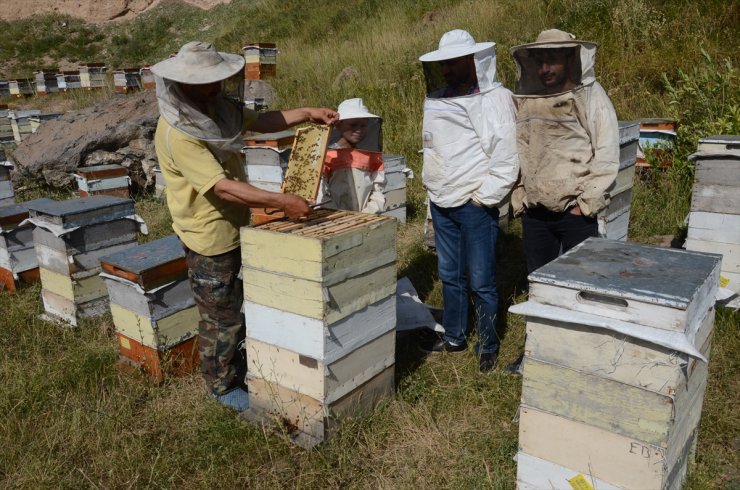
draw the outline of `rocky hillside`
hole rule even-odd
[[[96,23],[117,20],[129,19],[159,4],[162,0],[28,0],[2,0],[2,9],[0,9],[0,20],[12,20],[50,13],[56,13],[73,16],[88,22]],[[230,2],[230,0],[181,0],[204,9],[208,9],[216,5]]]

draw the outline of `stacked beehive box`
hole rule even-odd
[[[101,88],[105,86],[105,73],[107,68],[104,63],[88,63],[79,65],[79,69],[81,88],[92,89]]]
[[[11,122],[9,111],[5,108],[0,110],[0,143],[5,142],[10,142],[14,141],[14,135]]]
[[[4,150],[0,147],[0,206],[5,206],[13,204],[15,202],[13,185],[12,183],[11,176],[12,164],[7,159]]]
[[[74,176],[77,182],[79,195],[83,197],[94,195],[108,195],[122,197],[129,197],[129,186],[130,180],[128,174],[128,169],[120,165],[114,164],[102,165],[78,168]]]
[[[136,243],[139,223],[131,218],[136,216],[132,200],[110,196],[93,196],[85,198],[65,201],[53,201],[29,206],[30,221],[35,225],[33,233],[35,251],[40,270],[42,289],[41,294],[48,319],[61,320],[75,326],[80,318],[101,315],[108,309],[108,294],[104,283],[100,275],[100,257],[129,248]]]
[[[164,199],[164,195],[166,190],[166,182],[162,174],[159,166],[158,165],[153,168],[155,179],[155,197],[160,199]]]
[[[60,91],[65,91],[78,89],[82,87],[80,72],[77,70],[72,70],[68,71],[62,71],[56,75],[58,87]]]
[[[245,146],[242,151],[245,156],[245,171],[250,184],[261,189],[273,192],[280,192],[287,167],[295,135],[294,131],[287,130],[282,132],[253,135],[245,138]]]
[[[110,300],[110,306],[122,361],[147,370],[155,378],[162,379],[166,373],[176,375],[190,373],[198,364],[197,338],[199,315],[188,280],[184,249],[176,234],[162,239],[129,248],[100,258],[102,273]]]
[[[115,70],[113,73],[114,89],[116,93],[127,93],[141,89],[141,74],[139,68],[125,68],[123,69]]]
[[[528,316],[519,435],[518,488],[570,488],[569,479],[584,478],[601,483],[597,488],[642,489],[680,488],[695,444],[706,381],[714,315],[713,305],[719,279],[719,256],[591,238],[530,275],[529,302],[512,307],[509,311]]]
[[[639,145],[637,155],[637,165],[641,167],[649,167],[650,163],[647,158],[647,153],[652,152],[658,165],[662,167],[670,166],[674,144],[677,134],[677,123],[673,120],[661,118],[648,118],[640,120],[640,132]]]
[[[36,91],[37,95],[45,95],[51,93],[59,92],[58,81],[54,70],[41,70],[34,73],[35,79]]]
[[[291,149],[295,139],[295,131],[286,130],[282,132],[250,135],[245,138],[245,146],[242,151],[245,156],[245,172],[249,183],[258,188],[273,192],[280,192],[291,153]],[[252,208],[251,213],[251,224],[260,224],[275,218],[267,214],[269,210],[261,208]]]
[[[640,122],[619,122],[620,159],[618,172],[614,188],[610,191],[611,199],[610,204],[598,214],[600,233],[604,238],[623,241],[627,240],[631,206],[633,181],[635,172],[640,129]]]
[[[304,220],[281,220],[253,228],[242,228],[242,250],[248,366],[249,410],[246,415],[256,420],[273,419],[289,428],[297,444],[310,447],[330,437],[339,416],[368,414],[379,400],[393,393],[395,353],[396,221],[388,218],[360,213],[321,210]]]
[[[14,204],[0,207],[0,288],[14,293],[20,281],[28,283],[38,280],[39,276],[38,264],[34,248],[33,237],[33,224],[23,222],[29,217],[29,207],[33,205],[47,203],[50,199],[39,199],[18,204]]]
[[[404,224],[406,221],[406,178],[412,175],[411,170],[406,167],[406,161],[405,156],[389,154],[383,155],[386,183],[384,194],[385,198],[385,206],[383,210],[380,214],[397,218]]]
[[[9,111],[10,120],[14,138],[17,143],[19,143],[26,137],[34,132],[31,122],[31,117],[34,116],[39,115],[41,111],[36,109],[29,109],[31,110],[15,111]]]
[[[152,75],[150,66],[146,65],[140,69],[141,82],[142,86],[145,90],[155,89],[156,85],[153,73]]]
[[[35,91],[35,79],[16,79],[14,80],[9,80],[9,89],[10,95],[18,97],[26,96],[30,96],[34,95]]]
[[[10,96],[9,80],[0,79],[0,97],[6,97]]]
[[[696,168],[686,245],[687,249],[722,254],[721,285],[740,294],[740,135],[724,135],[704,138],[699,141],[698,151],[691,156]]]
[[[274,43],[253,43],[243,47],[245,62],[245,80],[263,80],[269,78],[274,78],[276,75],[276,60],[278,51]]]

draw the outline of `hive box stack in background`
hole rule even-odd
[[[12,142],[15,141],[10,115],[6,105],[0,108],[0,143]],[[5,160],[4,153],[2,160]]]
[[[100,258],[102,273],[110,300],[110,306],[122,361],[145,369],[154,377],[161,380],[166,373],[177,375],[190,373],[199,364],[197,338],[199,315],[188,280],[184,248],[175,234],[161,239],[129,248]]]
[[[640,130],[640,122],[619,122],[619,129],[620,157],[619,169],[614,187],[610,192],[611,197],[610,204],[598,214],[600,232],[604,238],[623,241],[627,240],[632,196],[632,190],[635,171]]]
[[[15,200],[15,196],[11,177],[12,164],[7,159],[4,150],[0,147],[0,206],[5,206],[14,204]]]
[[[144,90],[152,90],[156,88],[156,84],[154,76],[151,71],[150,65],[144,65],[140,70],[141,84]]]
[[[245,138],[245,146],[242,151],[245,156],[245,172],[249,183],[257,188],[273,192],[281,192],[282,185],[287,168],[295,135],[295,131],[287,130],[281,132],[250,135]],[[259,224],[274,219],[266,214],[266,209],[255,208],[251,210],[251,224]]]
[[[280,220],[252,228],[242,228],[241,237],[244,287],[248,372],[247,377],[250,409],[245,415],[255,420],[274,420],[288,428],[295,442],[305,447],[310,447],[327,439],[335,428],[339,416],[368,414],[382,398],[393,394],[395,357],[396,221],[387,217],[342,211],[320,210],[305,220]]]
[[[734,135],[706,137],[699,141],[698,151],[691,156],[696,168],[687,238],[685,248],[691,250],[722,254],[721,286],[740,294],[740,136]]]
[[[40,110],[36,109],[29,109],[31,110],[11,111],[9,114],[13,133],[15,141],[19,143],[26,137],[34,132],[32,126],[30,117],[40,115]]]
[[[113,71],[114,89],[116,93],[123,93],[123,94],[139,90],[142,86],[140,68],[126,68]]]
[[[164,199],[166,190],[166,182],[162,174],[159,166],[158,165],[154,167],[155,183],[155,196],[159,199]]]
[[[129,197],[129,187],[130,179],[128,175],[128,169],[120,165],[112,164],[77,168],[78,169],[74,176],[77,182],[79,195],[82,197],[87,197],[93,195],[105,195],[116,196],[125,198]]]
[[[253,43],[243,47],[245,62],[245,80],[262,80],[276,77],[276,60],[278,51],[274,43]]]
[[[569,488],[568,479],[584,474],[587,480],[599,482],[598,488],[643,489],[680,488],[695,446],[707,376],[714,317],[714,298],[718,285],[720,259],[717,255],[666,249],[592,238],[529,275],[530,301],[510,308],[511,312],[528,316],[519,433],[518,488]]]
[[[41,96],[51,93],[59,92],[58,82],[56,75],[56,70],[41,70],[34,73],[35,77],[36,91],[37,95]]]
[[[81,88],[92,89],[97,89],[105,87],[105,74],[107,69],[104,63],[88,63],[79,65],[80,84]]]
[[[137,243],[138,221],[126,218],[135,215],[133,200],[109,196],[92,196],[86,198],[64,201],[53,201],[29,206],[30,219],[35,226],[33,236],[36,255],[39,265],[42,288],[41,293],[47,317],[52,320],[61,320],[75,326],[80,318],[102,315],[108,310],[108,299],[106,287],[100,275],[100,257],[128,248]]]
[[[648,118],[639,120],[640,126],[640,133],[639,144],[637,154],[637,166],[644,167],[649,167],[650,163],[647,159],[646,153],[650,150],[655,157],[657,165],[661,167],[666,167],[671,165],[671,161],[675,140],[677,136],[677,124],[674,120],[659,118]]]
[[[400,155],[386,154],[383,157],[386,186],[384,193],[385,199],[385,207],[381,215],[395,217],[402,223],[406,223],[406,180],[409,175],[412,175],[411,170],[406,167],[406,158]]]
[[[0,288],[12,292],[16,291],[19,281],[30,283],[39,280],[39,270],[33,242],[33,225],[29,223],[23,223],[29,216],[29,207],[36,204],[42,204],[53,201],[45,198],[12,205],[0,206]]]

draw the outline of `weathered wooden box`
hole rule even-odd
[[[128,365],[145,370],[157,380],[161,380],[166,376],[183,376],[194,372],[199,365],[198,337],[194,336],[165,350],[158,350],[143,344],[116,331],[116,336],[121,354],[120,361],[122,365]]]
[[[682,446],[668,450],[610,431],[572,420],[562,416],[522,405],[520,411],[519,452],[551,463],[546,466],[532,466],[536,460],[522,459],[518,470],[518,479],[529,478],[534,470],[538,471],[538,481],[556,480],[563,472],[586,475],[587,481],[605,483],[594,488],[643,489],[680,489],[696,444],[697,430],[688,434]],[[690,416],[698,421],[701,406]],[[560,485],[551,488],[573,488],[560,481]]]
[[[0,207],[0,288],[13,292],[20,281],[31,282],[39,280],[38,263],[34,249],[33,234],[33,225],[22,223],[29,215],[28,207],[36,203],[51,200],[45,198],[32,201]]]
[[[395,364],[395,330],[391,330],[351,351],[341,358],[327,362],[247,337],[246,346],[249,379],[259,379],[310,397],[324,404],[331,404],[371,379],[387,368]]]
[[[241,237],[245,301],[251,303],[271,307],[331,324],[382,299],[394,294],[396,281],[395,221],[384,217],[344,211],[319,210],[304,220],[283,220],[252,228],[242,228]]]
[[[122,197],[129,197],[129,188],[130,180],[128,176],[128,169],[120,165],[111,164],[79,168],[74,175],[78,186],[78,192],[81,197],[85,197],[93,195],[106,195]]]
[[[640,122],[630,122],[620,121],[619,126],[620,160],[619,170],[615,183],[614,188],[610,190],[611,200],[609,205],[597,215],[600,222],[600,229],[604,238],[623,241],[627,239],[630,215],[633,182],[636,165],[638,143],[640,132]]]
[[[43,221],[51,225],[55,225],[65,229],[75,228],[108,222],[135,214],[133,200],[111,196],[91,196],[91,197],[39,204],[29,207],[29,217]]]
[[[697,153],[690,156],[695,165],[695,178],[686,244],[686,249],[721,254],[723,258],[722,263],[722,285],[736,292],[740,292],[740,213],[740,136],[729,135],[704,138],[700,140]]]
[[[385,200],[385,206],[383,210],[380,214],[384,216],[393,217],[397,219],[402,223],[406,223],[406,181],[410,174],[410,170],[406,166],[406,159],[403,155],[387,154],[383,155],[386,184],[384,192]]]
[[[525,454],[517,478],[530,483],[572,472],[588,475],[617,488],[679,488],[695,441],[706,383],[714,316],[714,298],[719,282],[718,256],[595,239],[590,239],[530,275],[530,302],[512,307],[511,312],[528,315],[520,424],[520,454]],[[553,471],[535,479],[534,471]]]
[[[10,173],[12,166],[5,158],[4,152],[0,151],[0,206],[8,206],[14,204],[15,195]]]
[[[354,416],[368,416],[380,402],[394,393],[394,366],[390,366],[340,399],[328,404],[323,403],[311,397],[260,378],[248,378],[250,408],[242,413],[244,417],[257,423],[275,424],[286,429],[294,442],[303,447],[309,448],[329,439],[341,424],[341,419]]]
[[[530,289],[529,299],[542,304],[560,306],[576,311],[598,315],[665,330],[683,332],[695,325],[714,304],[714,293],[719,283],[719,257],[714,255],[623,243],[600,239],[590,239],[529,275]]]
[[[116,331],[125,337],[138,342],[139,350],[148,348],[152,357],[155,352],[163,353],[196,336],[200,317],[188,282],[184,250],[177,236],[173,235],[101,257],[102,274],[110,299],[110,306]]]

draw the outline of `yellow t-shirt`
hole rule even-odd
[[[188,248],[202,255],[212,256],[228,252],[240,245],[239,228],[248,224],[248,208],[243,205],[219,199],[211,189],[222,178],[245,181],[244,160],[239,154],[235,154],[222,164],[211,153],[206,143],[182,132],[169,125],[165,119],[160,116],[155,136],[155,147],[161,171],[167,185],[166,196],[169,209],[173,219],[173,230]],[[245,128],[250,126],[256,119],[258,114],[253,111],[245,111]]]

